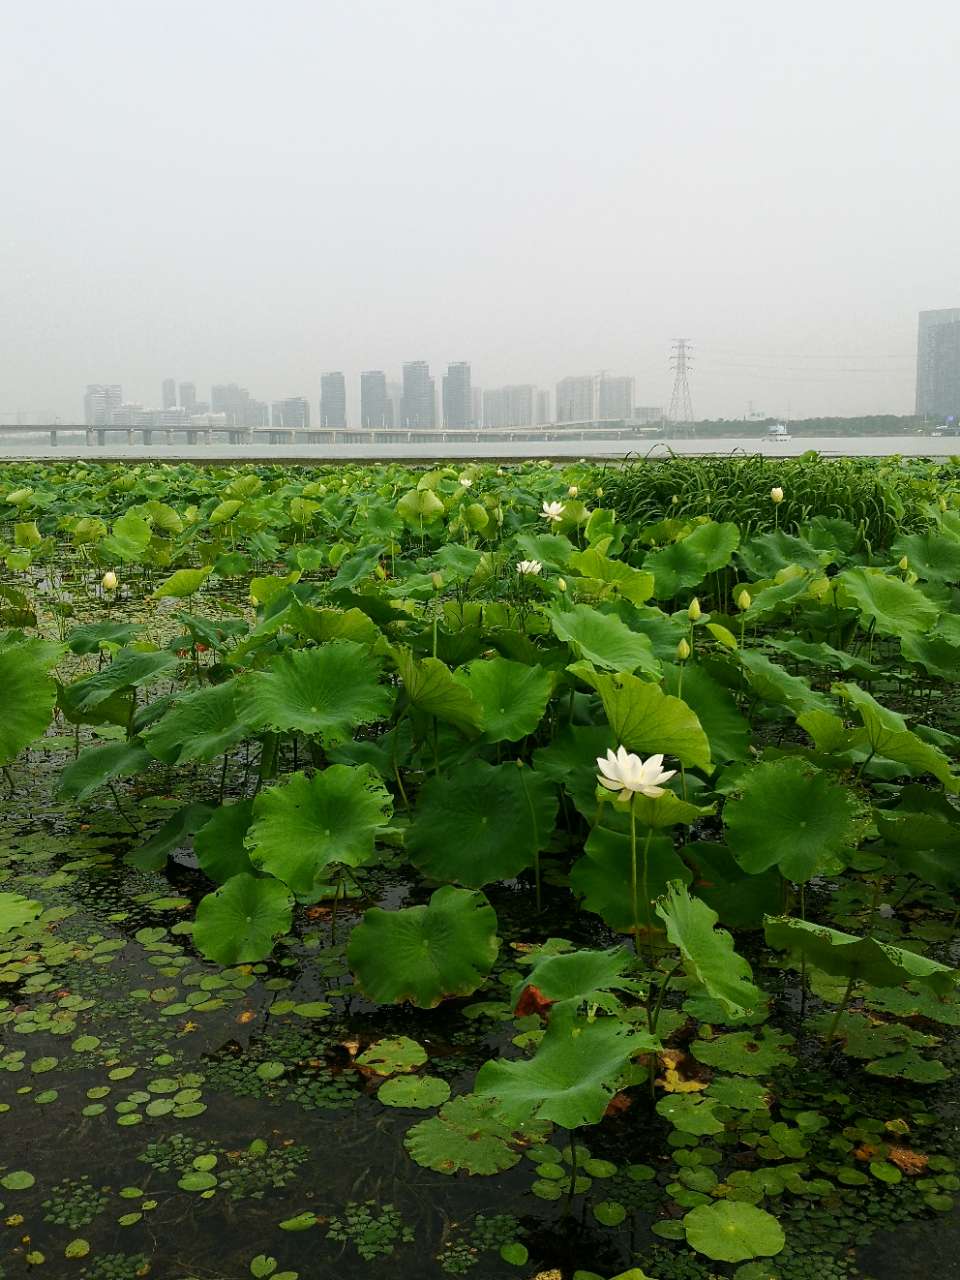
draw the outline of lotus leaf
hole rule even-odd
[[[550,673],[538,666],[530,666],[498,657],[493,659],[473,661],[453,677],[465,687],[482,710],[485,738],[489,742],[516,741],[534,732],[543,718],[551,692],[553,682]]]
[[[555,635],[570,645],[576,656],[602,668],[629,673],[641,670],[656,679],[660,674],[660,664],[654,656],[650,638],[632,630],[615,614],[601,612],[587,604],[578,604],[570,608],[549,610],[548,616]]]
[[[48,671],[60,656],[60,648],[38,639],[28,639],[12,643],[0,642],[0,688],[3,692],[3,704],[0,716],[0,766],[11,763],[19,753],[47,729],[56,697],[56,686]]]
[[[391,911],[375,907],[368,910],[351,935],[346,956],[362,988],[371,998],[383,1003],[408,1001],[419,1008],[432,1008],[447,996],[472,994],[489,974],[499,949],[496,914],[482,893],[446,886],[435,891],[427,904]]]
[[[785,1246],[785,1232],[773,1215],[753,1205],[738,1201],[723,1200],[710,1204],[698,1205],[684,1217],[683,1224],[688,1244],[698,1252],[714,1260],[729,1262],[740,1262],[759,1257],[776,1256]]]
[[[469,1174],[491,1175],[511,1169],[521,1158],[521,1150],[542,1142],[548,1126],[540,1122],[512,1125],[503,1117],[493,1099],[468,1094],[456,1097],[445,1103],[437,1116],[420,1122],[408,1130],[404,1142],[411,1157],[419,1164],[441,1173],[452,1174],[462,1170]]]
[[[200,901],[197,909],[193,940],[197,948],[205,957],[222,965],[249,963],[265,959],[271,952],[276,938],[290,931],[292,919],[292,897],[284,884],[270,877],[256,877],[240,872]]]
[[[720,1002],[726,1011],[734,1013],[750,1010],[761,1000],[761,994],[753,983],[750,965],[735,951],[733,937],[724,930],[715,928],[719,916],[706,903],[692,897],[681,883],[671,882],[664,897],[657,903],[656,912],[665,923],[669,941],[680,950],[687,974],[701,985],[709,995]]]

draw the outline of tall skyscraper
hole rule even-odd
[[[550,410],[550,394],[549,390],[538,390],[536,400],[536,412],[535,421],[538,425],[551,423]]]
[[[179,403],[182,408],[186,409],[191,413],[195,411],[197,403],[196,394],[196,388],[194,382],[181,382],[179,385]]]
[[[388,381],[386,387],[388,406],[388,419],[387,426],[394,427],[398,426],[402,423],[403,391],[402,383],[394,381]]]
[[[337,371],[321,375],[320,425],[324,427],[346,428],[346,396],[345,379],[342,372]]]
[[[177,394],[176,383],[173,378],[168,378],[163,380],[161,389],[162,397],[162,406],[165,410],[177,407]]]
[[[593,421],[594,415],[594,380],[592,376],[584,377],[567,377],[558,382],[556,388],[556,419],[557,423]]]
[[[214,385],[211,389],[211,412],[224,414],[227,426],[250,429],[269,426],[269,408],[266,403],[253,399],[247,390],[234,383]]]
[[[535,387],[531,384],[515,384],[483,392],[483,422],[485,427],[504,428],[532,425],[534,421],[534,409]]]
[[[442,383],[443,421],[444,426],[455,428],[464,428],[470,426],[472,419],[471,369],[469,363],[461,361],[449,364]]]
[[[381,428],[392,425],[392,416],[389,412],[389,403],[387,393],[387,384],[384,372],[379,370],[363,371],[360,376],[361,396],[361,426],[365,428]]]
[[[120,409],[123,399],[121,386],[117,384],[88,384],[84,398],[84,421],[87,426],[104,426],[112,424],[113,416]]]
[[[271,426],[275,428],[292,429],[307,429],[310,425],[310,414],[309,401],[302,397],[293,397],[282,401],[273,403],[271,413]]]
[[[483,422],[482,401],[482,389],[471,385],[471,417],[473,426],[478,426]]]
[[[407,427],[432,428],[436,426],[436,396],[434,379],[430,376],[429,365],[422,360],[403,364],[403,386],[401,410],[401,425]]]
[[[633,415],[634,395],[634,379],[629,377],[608,377],[604,375],[600,377],[598,390],[597,417],[602,420],[629,419]]]
[[[919,313],[916,398],[916,414],[922,417],[960,416],[960,308],[923,311]]]

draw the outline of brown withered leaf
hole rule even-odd
[[[554,1001],[547,998],[539,988],[532,984],[528,984],[521,992],[514,1010],[515,1016],[522,1017],[532,1014],[543,1017],[547,1014]]]
[[[909,1176],[917,1176],[927,1168],[929,1157],[904,1146],[892,1146],[888,1153],[888,1159],[898,1167],[901,1171]]]
[[[623,1113],[629,1109],[632,1104],[632,1100],[629,1095],[622,1093],[618,1093],[613,1096],[608,1104],[604,1113],[606,1117],[611,1117]]]
[[[703,1090],[708,1087],[708,1081],[697,1077],[698,1066],[692,1058],[679,1049],[668,1048],[661,1051],[658,1056],[664,1074],[655,1081],[666,1091],[674,1093],[689,1093]]]

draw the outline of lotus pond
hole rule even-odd
[[[759,459],[641,463],[603,471],[585,464],[412,468],[4,465],[0,481],[0,1277],[191,1280],[473,1276],[473,1280],[824,1280],[957,1274],[958,903],[960,899],[960,466],[827,461],[812,456],[779,464]]]

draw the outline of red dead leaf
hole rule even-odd
[[[554,1001],[547,999],[539,988],[532,984],[527,984],[521,993],[514,1011],[515,1015],[521,1017],[533,1014],[543,1017],[548,1012]]]

